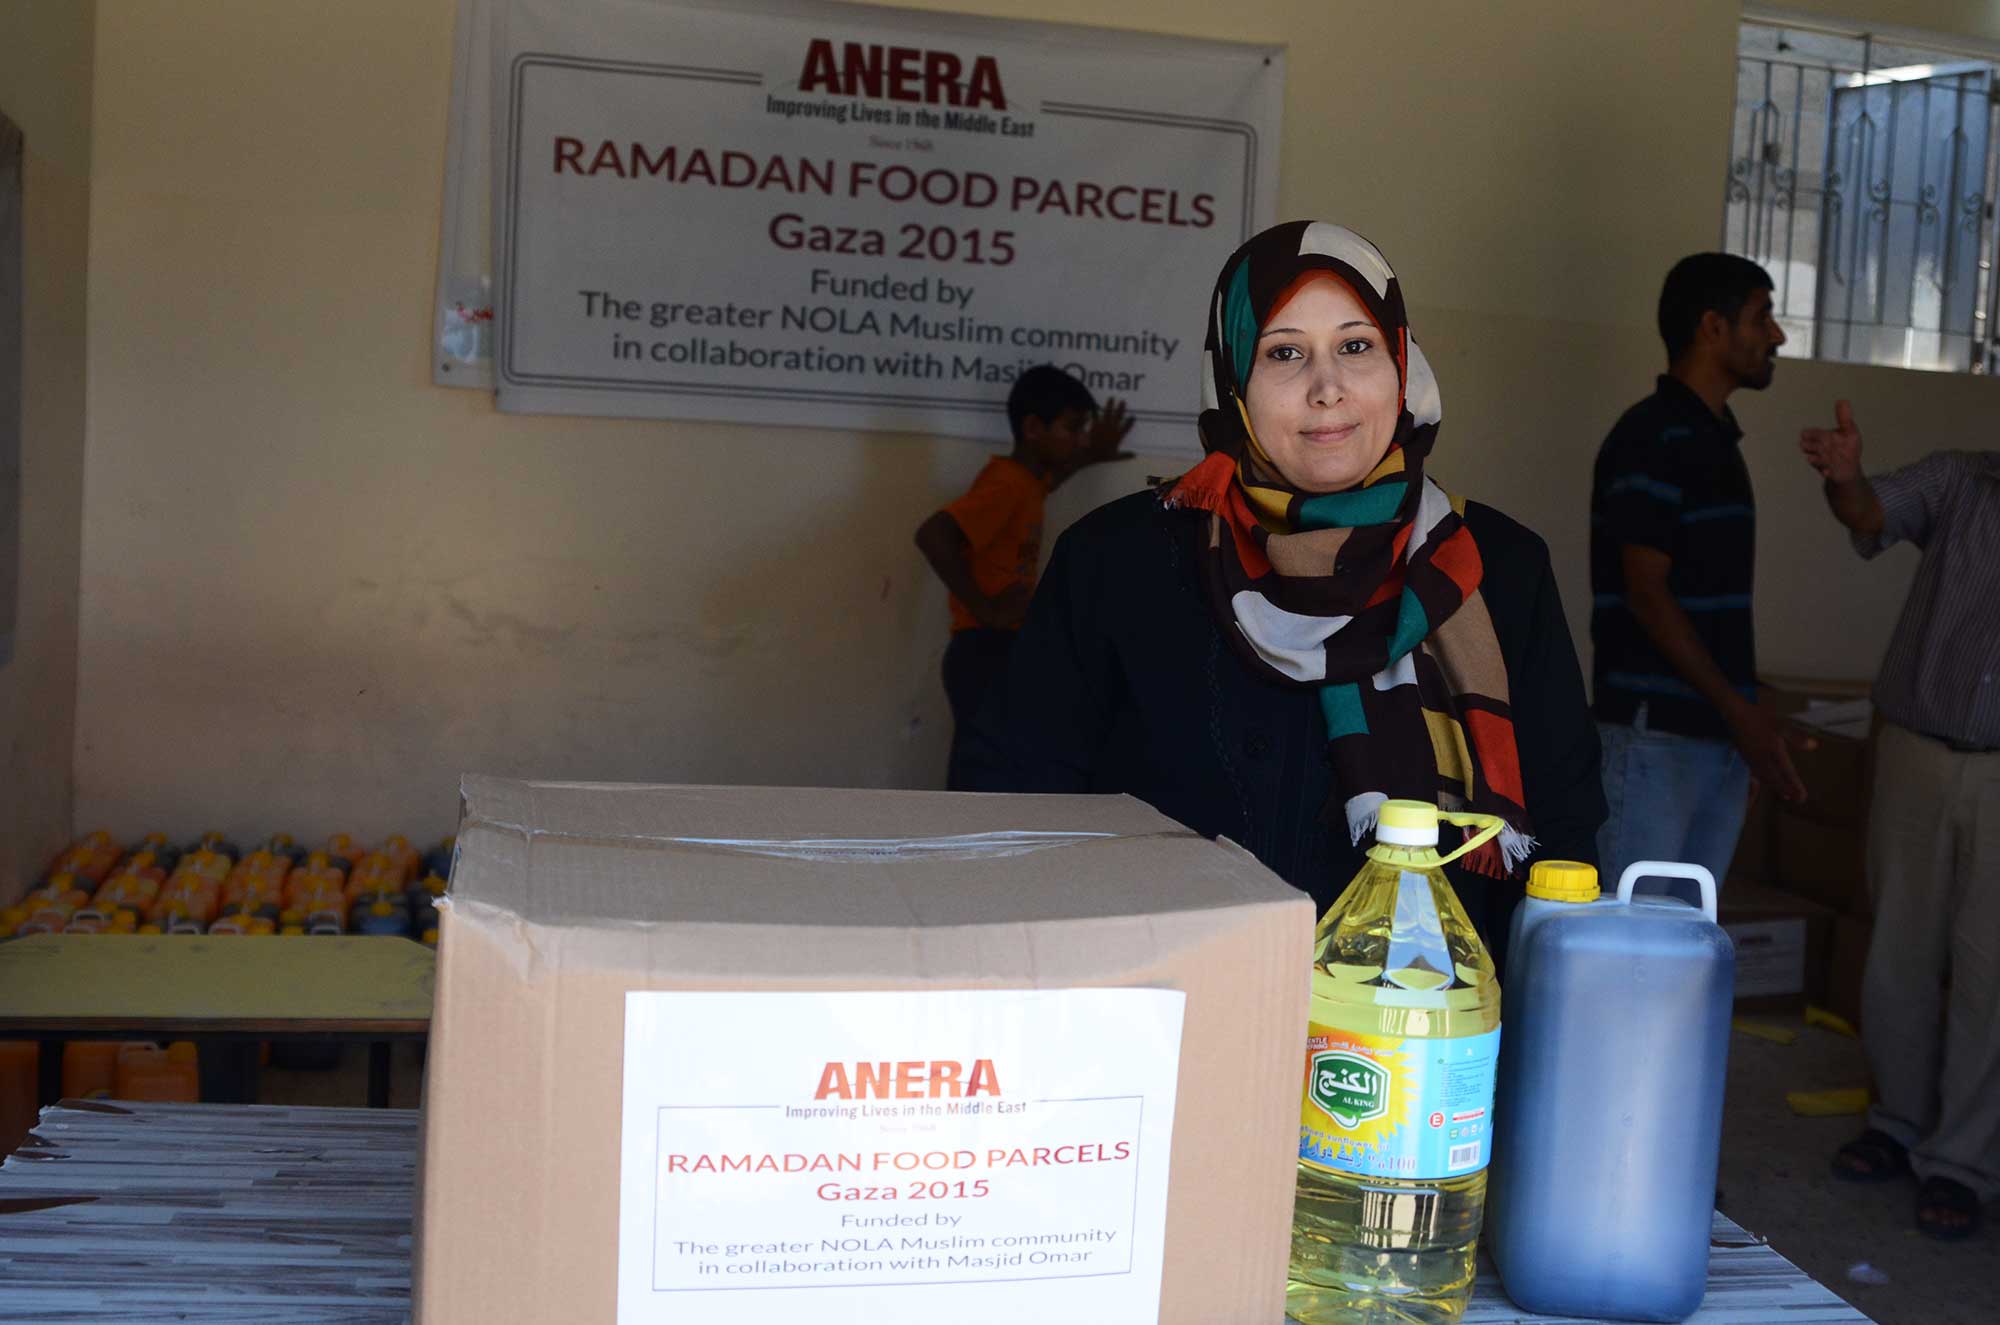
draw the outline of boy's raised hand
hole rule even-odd
[[[1087,465],[1133,458],[1131,453],[1118,449],[1136,422],[1127,415],[1124,401],[1109,397],[1091,421],[1085,445],[1077,460],[1077,469]]]

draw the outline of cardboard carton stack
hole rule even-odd
[[[1777,713],[1814,740],[1818,748],[1792,752],[1809,797],[1803,805],[1784,804],[1768,793],[1759,796],[1748,817],[1723,895],[1723,921],[1739,944],[1739,1004],[1751,1008],[1818,1004],[1858,1022],[1862,968],[1871,932],[1866,870],[1867,824],[1874,749],[1873,716],[1865,682],[1766,678],[1767,698]]]

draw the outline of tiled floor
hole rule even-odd
[[[1786,1092],[1864,1085],[1868,1074],[1859,1042],[1781,1015],[1748,1018],[1801,1031],[1798,1042],[1786,1046],[1740,1033],[1733,1035],[1721,1172],[1722,1210],[1739,1224],[1768,1238],[1778,1251],[1882,1325],[1991,1325],[2000,1319],[1995,1275],[2000,1273],[2000,1209],[1989,1207],[1987,1230],[1968,1243],[1942,1244],[1919,1234],[1913,1226],[1915,1185],[1908,1180],[1872,1187],[1834,1180],[1829,1168],[1831,1154],[1864,1126],[1859,1117],[1804,1118],[1793,1115],[1785,1103]],[[1850,1276],[1850,1269],[1863,1262],[1887,1276],[1887,1283],[1867,1284]]]

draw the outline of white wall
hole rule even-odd
[[[339,5],[101,0],[90,243],[90,425],[78,773],[79,827],[444,833],[461,770],[592,778],[923,785],[939,780],[948,720],[934,670],[947,630],[943,597],[908,540],[917,522],[969,480],[986,454],[973,444],[894,435],[496,415],[486,399],[428,385],[426,341],[438,230],[453,5],[447,0],[346,0]],[[992,0],[943,7],[1289,45],[1280,211],[1336,218],[1373,236],[1398,266],[1444,391],[1446,421],[1433,472],[1539,528],[1554,546],[1574,629],[1585,630],[1588,467],[1602,434],[1658,371],[1652,307],[1668,264],[1717,240],[1737,13],[1729,3],[1415,0],[1391,7],[1257,0],[1220,7],[1191,0]],[[1859,593],[1814,561],[1817,497],[1781,452],[1835,375],[1789,366],[1778,389],[1745,408],[1767,529],[1760,565],[1767,660],[1790,670],[1855,673],[1870,666],[1891,618],[1894,572],[1846,566]],[[1874,396],[1857,388],[1864,421],[1896,411],[1906,442],[1974,426],[1994,384],[1891,376]],[[1152,464],[1082,478],[1054,499],[1053,525],[1136,485]],[[1172,273],[1193,306],[1205,303],[1210,273]]]
[[[1746,431],[1745,452],[1759,499],[1759,546],[1756,609],[1760,663],[1768,674],[1868,679],[1876,672],[1917,565],[1917,551],[1905,546],[1865,564],[1852,551],[1848,534],[1826,512],[1819,478],[1806,465],[1796,446],[1801,426],[1832,426],[1834,399],[1852,400],[1864,439],[1864,464],[1876,474],[1942,448],[2000,449],[2000,385],[1993,378],[1781,360],[1777,381],[1761,395],[1739,394],[1732,403]]]
[[[13,0],[0,14],[0,108],[24,131],[23,346],[21,558],[15,659],[0,669],[0,900],[11,900],[28,888],[69,836],[71,814],[71,769],[76,693],[81,492],[85,433],[85,300],[87,232],[89,221],[91,77],[95,0]]]

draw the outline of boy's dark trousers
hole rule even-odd
[[[943,682],[955,724],[947,770],[947,789],[958,791],[978,789],[973,762],[973,724],[981,709],[989,702],[1005,702],[1002,695],[1011,651],[1018,634],[1016,630],[973,628],[954,632],[944,654],[942,668]]]

